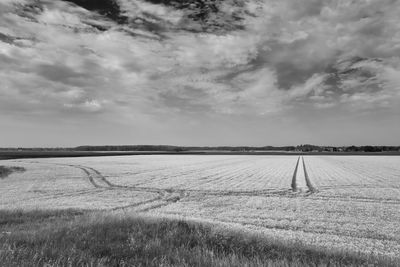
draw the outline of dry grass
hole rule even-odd
[[[38,211],[26,213],[19,211],[14,212],[6,211],[0,211],[0,215],[3,223],[0,228],[3,232],[0,236],[0,266],[7,266],[60,266],[329,266],[360,266],[368,264],[390,267],[391,263],[372,258],[368,259],[361,259],[354,255],[343,253],[326,253],[297,244],[286,244],[282,242],[272,242],[260,236],[231,231],[222,231],[210,224],[203,224],[180,220],[172,220],[141,217],[108,215],[104,213],[91,213],[87,215],[80,215],[82,211]]]

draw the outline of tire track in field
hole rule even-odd
[[[322,190],[339,189],[381,189],[400,189],[400,186],[381,186],[374,184],[345,184],[341,185],[339,184],[336,186],[329,185],[325,186],[321,186],[318,188]]]
[[[56,197],[74,196],[79,195],[90,194],[96,192],[102,192],[105,190],[119,189],[126,190],[130,190],[141,192],[158,193],[157,197],[147,200],[130,204],[124,206],[102,209],[105,210],[115,210],[128,208],[135,207],[157,201],[162,199],[164,195],[163,190],[156,189],[152,188],[143,188],[145,189],[137,188],[131,188],[126,186],[122,186],[114,184],[109,181],[97,170],[93,168],[85,166],[79,165],[68,164],[54,163],[44,163],[47,164],[75,168],[81,170],[85,175],[88,179],[91,184],[95,187],[97,191],[93,191],[93,189],[86,190],[82,190],[75,192],[71,192],[64,194],[57,194]],[[54,198],[55,194],[51,196],[47,196],[47,198]],[[36,163],[43,164],[43,163],[31,161],[30,163]]]
[[[138,212],[144,212],[166,206],[179,201],[193,193],[196,194],[212,195],[217,196],[253,196],[276,197],[297,197],[301,195],[292,193],[297,189],[297,181],[300,163],[305,170],[305,162],[299,157],[297,161],[292,180],[292,190],[288,189],[281,189],[249,190],[219,190],[185,189],[180,189],[147,187],[120,185],[112,183],[99,171],[91,167],[80,165],[53,163],[46,163],[49,164],[75,168],[81,170],[93,186],[99,190],[127,190],[131,191],[155,193],[158,195],[151,199],[133,203],[122,206],[104,209],[107,210],[115,210],[133,208],[139,208]],[[67,195],[74,196],[74,192],[71,192]],[[86,194],[82,191],[77,194]],[[310,181],[306,184],[311,184]],[[309,191],[314,191],[310,189]]]
[[[79,166],[73,165],[68,165],[68,166],[77,168],[83,171],[86,175],[92,185],[97,188],[104,188],[104,186],[102,186],[96,182],[94,177],[93,175],[87,168]]]
[[[152,199],[143,201],[130,204],[123,206],[116,207],[112,208],[104,209],[104,211],[113,211],[123,209],[132,208],[136,207],[150,203],[160,200],[161,200],[161,196],[158,196]]]
[[[292,181],[291,185],[292,191],[296,192],[297,190],[297,184],[296,180],[297,178],[297,174],[300,158],[300,156],[299,156],[297,161],[295,169],[293,174]]]
[[[318,192],[317,188],[314,185],[308,174],[304,158],[303,156],[299,156],[296,165],[293,175],[291,186],[293,192],[299,193],[304,192],[305,188],[307,188],[305,192],[307,195],[312,194]]]
[[[101,182],[105,184],[110,187],[117,187],[117,185],[113,184],[106,179],[99,171],[93,168],[88,167],[84,167],[92,172],[93,175],[94,173],[96,177],[101,180]]]
[[[81,169],[86,175],[91,183],[96,187],[111,189],[116,189],[143,192],[156,193],[159,195],[153,199],[113,208],[112,210],[122,209],[136,207],[158,201],[162,202],[149,207],[139,210],[143,212],[169,205],[170,204],[179,201],[193,193],[208,195],[223,196],[253,196],[276,197],[282,196],[289,197],[297,197],[297,194],[292,194],[292,190],[285,189],[281,190],[277,189],[253,190],[242,190],[238,191],[234,190],[218,190],[176,189],[168,188],[170,189],[151,187],[130,186],[122,185],[118,185],[110,182],[97,170],[93,168],[80,165],[68,165],[68,166]],[[296,165],[296,169],[293,176],[294,183],[296,181],[297,172],[300,164],[301,158],[299,157]]]
[[[139,211],[144,212],[153,209],[165,206],[176,202],[181,200],[186,194],[186,193],[180,190],[179,195],[175,195],[177,191],[168,189],[148,188],[132,187],[119,185],[112,183],[105,178],[99,171],[93,168],[79,165],[69,165],[67,166],[78,168],[82,170],[86,175],[91,183],[96,187],[106,188],[109,189],[126,190],[142,192],[156,193],[159,195],[156,197],[151,199],[122,206],[115,207],[106,209],[104,210],[118,210],[122,209],[133,208],[141,206],[155,202],[160,201],[161,203],[139,210]]]
[[[291,187],[293,192],[297,194],[297,195],[302,194],[309,192],[306,182],[303,159],[301,156],[299,156],[296,165],[295,170],[293,175]]]
[[[276,189],[254,190],[242,190],[238,191],[232,190],[217,190],[195,189],[175,189],[171,188],[167,189],[162,188],[146,187],[122,186],[117,188],[136,191],[149,192],[160,192],[179,193],[183,193],[187,194],[194,193],[209,195],[224,196],[292,196],[290,189]]]
[[[309,198],[316,200],[330,201],[351,202],[355,202],[379,204],[387,204],[400,205],[400,201],[399,199],[391,198],[377,198],[371,197],[351,196],[330,195],[316,195]]]
[[[302,157],[303,167],[304,173],[306,184],[308,188],[309,192],[314,193],[318,191],[317,189],[312,182],[308,175],[306,166],[303,155]]]
[[[154,205],[137,210],[139,212],[146,212],[155,209],[160,208],[179,201],[188,196],[192,193],[196,193],[208,195],[225,196],[263,196],[267,197],[280,196],[295,197],[291,193],[291,191],[286,189],[282,190],[267,189],[267,190],[230,191],[224,190],[219,191],[215,190],[178,189],[165,189],[150,187],[143,187],[131,186],[117,185],[110,182],[96,169],[79,165],[70,165],[69,166],[81,169],[88,177],[90,181],[100,187],[114,189],[123,189],[132,191],[158,193],[158,196],[152,199],[123,206],[111,208],[111,210],[115,210],[139,207],[154,203]],[[99,180],[104,184],[99,186]]]
[[[68,165],[72,167],[77,167],[85,172],[90,180],[100,180],[107,184],[108,187],[113,188],[123,189],[137,191],[146,192],[157,193],[162,195],[164,199],[171,200],[167,197],[172,194],[179,194],[180,198],[189,194],[190,193],[197,193],[211,195],[215,195],[228,196],[226,195],[239,196],[282,196],[290,194],[290,191],[286,189],[280,190],[273,189],[257,190],[242,190],[238,191],[234,190],[219,190],[185,189],[161,188],[151,187],[129,186],[121,185],[117,185],[110,182],[98,171],[92,168],[79,165]]]
[[[204,190],[189,189],[183,191],[208,195],[223,196],[263,196],[267,197],[278,196],[291,196],[291,190],[287,189],[277,190],[272,189],[260,190],[246,190],[242,191],[226,190],[220,190],[222,191],[214,190]]]
[[[49,165],[53,165],[66,167],[70,167],[74,168],[79,169],[84,172],[92,185],[97,188],[109,188],[117,186],[113,184],[108,181],[100,172],[93,168],[88,167],[79,165],[68,164],[54,163],[43,163],[36,161],[29,161],[29,163],[42,164]]]
[[[179,195],[177,195],[172,192],[167,192],[170,190],[166,190],[164,197],[163,202],[147,207],[138,210],[138,212],[146,212],[155,209],[159,208],[164,207],[170,204],[175,203],[181,200],[186,196],[187,196],[187,193],[183,191],[183,190],[179,192]]]

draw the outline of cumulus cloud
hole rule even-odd
[[[217,1],[212,5],[166,5],[144,0],[119,0],[119,13],[110,15],[99,9],[89,10],[70,1],[19,0],[0,2],[0,67],[2,84],[0,88],[0,109],[8,109],[12,102],[14,112],[37,110],[45,112],[75,112],[89,115],[100,112],[128,112],[138,114],[155,114],[164,112],[242,114],[267,115],[299,107],[330,108],[340,105],[389,108],[399,99],[400,45],[400,2],[388,0],[379,1],[311,0],[298,1],[284,0]]]

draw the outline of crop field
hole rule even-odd
[[[314,156],[275,155],[271,156],[237,155],[138,155],[130,156],[1,160],[0,165],[25,168],[25,172],[15,172],[0,180],[0,210],[66,209],[73,208],[95,210],[110,210],[128,213],[143,213],[149,216],[181,218],[203,222],[211,222],[225,227],[258,234],[272,239],[301,244],[323,250],[348,252],[368,256],[373,255],[396,261],[400,261],[400,156]]]

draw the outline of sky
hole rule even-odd
[[[292,145],[308,143],[322,145],[400,145],[400,1],[394,0],[191,0],[184,1],[149,0],[0,0],[0,147],[74,146],[81,145],[156,144],[213,146],[222,145]]]

